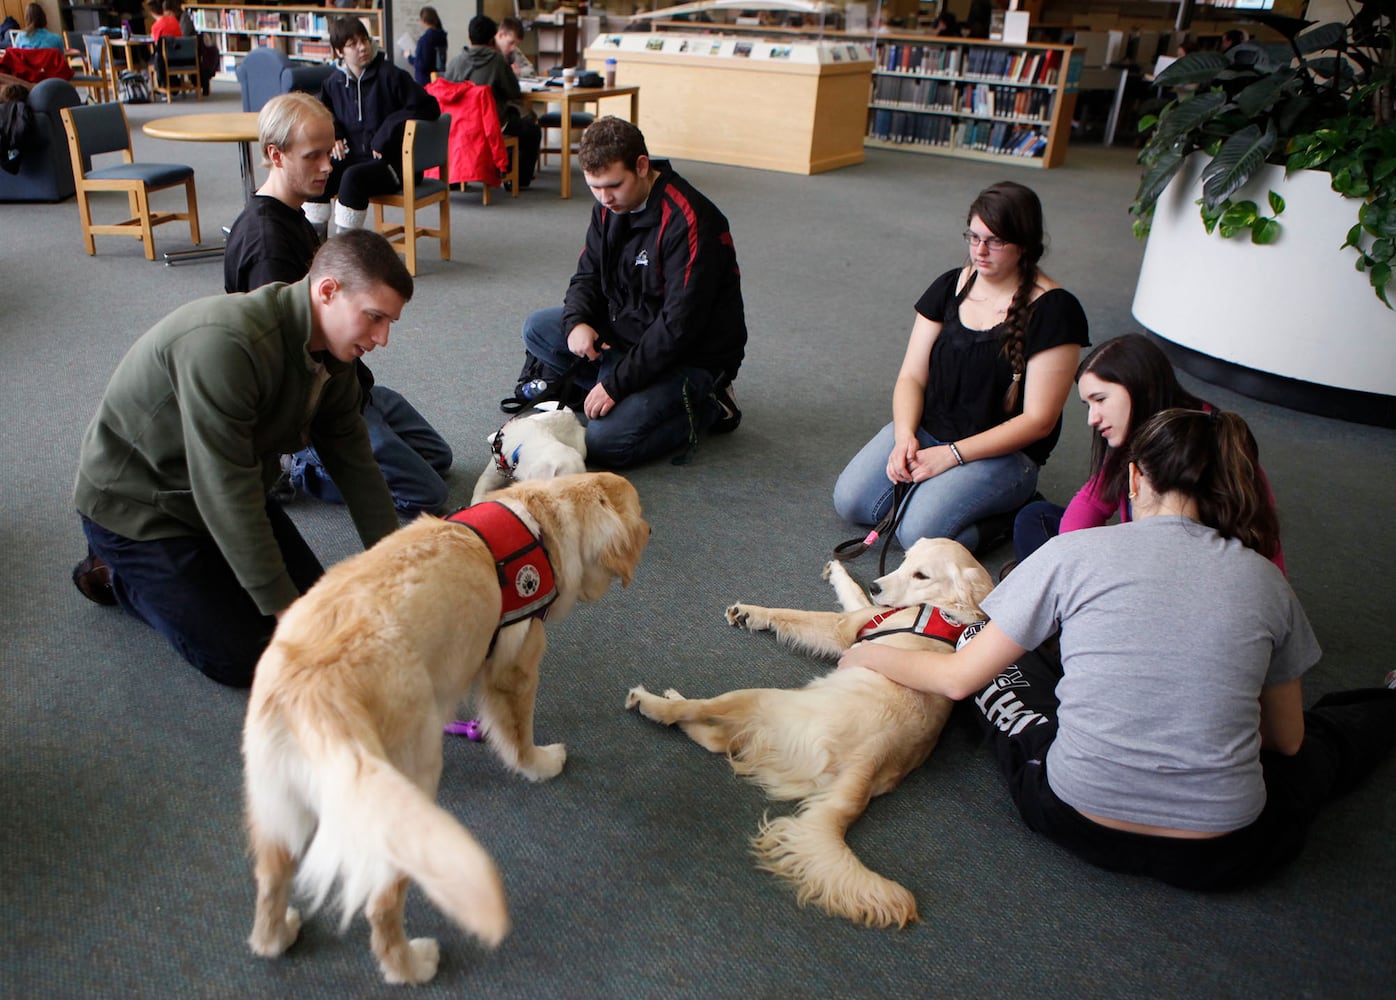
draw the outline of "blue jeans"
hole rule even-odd
[[[921,537],[954,538],[973,552],[980,540],[977,523],[993,515],[1014,511],[1026,503],[1036,489],[1039,467],[1021,451],[1002,456],[968,462],[922,482],[912,495],[896,536],[904,550]],[[895,442],[894,425],[889,422],[845,467],[834,487],[834,506],[840,516],[858,525],[874,525],[889,513],[892,507],[894,487],[885,470]],[[917,436],[921,449],[943,443],[920,429]]]
[[[712,424],[720,412],[714,397],[714,376],[700,367],[675,367],[642,389],[621,398],[606,416],[590,420],[586,427],[587,462],[609,468],[623,468],[678,451],[697,442],[697,434]],[[578,359],[567,349],[567,338],[562,329],[562,308],[556,307],[532,312],[524,322],[522,333],[526,349],[556,373],[566,372]],[[573,375],[574,386],[584,394],[607,375],[616,361],[617,351],[603,351],[598,362],[582,364]]]
[[[116,534],[82,516],[82,525],[90,549],[110,567],[112,587],[120,608],[158,631],[182,657],[215,682],[242,688],[251,684],[255,666],[270,640],[276,625],[275,617],[263,614],[240,584],[214,539],[205,535],[138,541]],[[323,567],[279,504],[269,499],[265,509],[291,578],[303,594],[323,573]]]
[[[442,437],[402,395],[381,385],[374,385],[363,413],[375,459],[383,473],[397,510],[411,512],[425,511],[436,513],[445,506],[449,488],[443,477],[452,465],[453,451]],[[343,503],[342,496],[326,472],[313,448],[307,448],[293,456],[291,475],[293,484],[304,493],[326,502]]]
[[[1013,542],[1016,560],[1020,562],[1024,560],[1049,540],[1059,534],[1061,521],[1065,511],[1064,507],[1043,500],[1030,503],[1023,507],[1016,516],[1013,528]]]

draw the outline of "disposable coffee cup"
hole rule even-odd
[[[604,78],[606,87],[611,88],[615,87],[616,81],[617,61],[613,58],[608,58],[605,62]]]
[[[562,71],[563,84],[565,89],[570,89],[576,86],[576,68],[564,68]]]

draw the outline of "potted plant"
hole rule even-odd
[[[1156,81],[1184,93],[1148,120],[1140,184],[1131,208],[1137,233],[1148,237],[1133,306],[1135,319],[1164,340],[1177,365],[1207,379],[1292,408],[1396,427],[1396,325],[1392,318],[1396,240],[1396,125],[1391,114],[1396,45],[1392,29],[1396,0],[1349,0],[1354,13],[1346,23],[1323,24],[1269,15],[1254,15],[1284,36],[1291,58],[1266,67],[1235,65],[1220,53],[1193,53],[1175,62]]]
[[[1151,132],[1139,158],[1145,169],[1131,209],[1138,235],[1148,233],[1158,198],[1194,151],[1210,157],[1202,172],[1201,215],[1208,232],[1218,226],[1225,237],[1248,232],[1254,243],[1274,243],[1282,226],[1283,197],[1268,198],[1271,217],[1252,201],[1234,202],[1233,197],[1266,163],[1283,165],[1287,172],[1313,168],[1331,174],[1333,191],[1356,201],[1346,246],[1357,250],[1356,266],[1388,307],[1396,244],[1396,130],[1393,126],[1393,82],[1396,65],[1396,32],[1392,31],[1396,0],[1352,0],[1356,8],[1350,21],[1311,27],[1313,22],[1267,14],[1252,15],[1284,36],[1294,54],[1290,63],[1265,72],[1234,64],[1219,52],[1194,52],[1171,64],[1156,81],[1159,86],[1188,88],[1191,92],[1139,124]]]

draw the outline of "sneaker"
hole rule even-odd
[[[732,383],[728,382],[715,391],[715,397],[721,413],[708,430],[714,434],[723,434],[730,433],[736,430],[742,421],[742,411],[737,407]]]
[[[76,565],[72,573],[73,582],[82,595],[97,604],[107,606],[113,606],[117,604],[111,582],[111,570],[96,554],[89,552],[86,558]]]

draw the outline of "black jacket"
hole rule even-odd
[[[704,368],[718,378],[734,378],[742,362],[747,338],[739,270],[727,220],[715,205],[674,172],[668,161],[650,160],[650,168],[659,173],[643,210],[618,216],[597,203],[593,208],[585,246],[565,298],[563,333],[585,321],[621,356],[602,384],[616,401],[652,383],[662,373],[677,365]]]
[[[341,67],[324,81],[320,99],[335,117],[336,139],[348,140],[351,158],[370,157],[375,150],[391,163],[400,162],[403,129],[408,119],[436,120],[440,113],[439,105],[407,72],[386,62],[380,51],[366,67],[358,79],[351,78]]]

